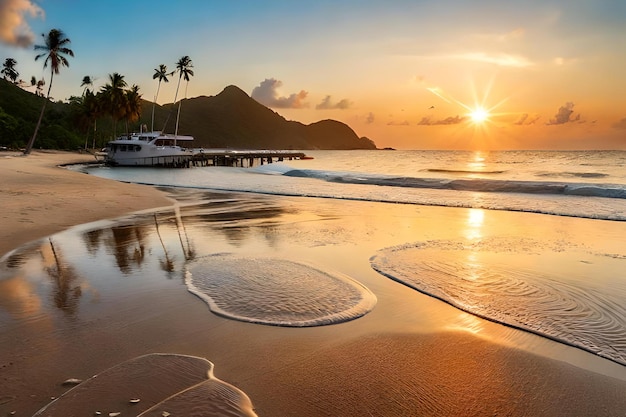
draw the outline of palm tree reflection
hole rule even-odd
[[[52,280],[54,284],[53,299],[55,306],[69,315],[75,315],[78,308],[82,291],[80,283],[80,278],[74,269],[63,258],[61,251],[54,244],[50,237],[49,242],[52,256],[54,262],[45,267],[46,272]]]
[[[121,272],[125,274],[131,273],[133,264],[140,266],[144,261],[146,256],[143,227],[139,225],[121,226],[111,228],[112,236],[113,239],[107,242],[108,246],[112,249],[118,266]]]

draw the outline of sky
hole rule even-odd
[[[13,57],[21,79],[30,84],[31,77],[50,79],[49,69],[43,69],[43,60],[35,61],[34,45],[44,44],[41,34],[60,28],[71,41],[70,65],[54,77],[51,95],[57,101],[82,94],[81,81],[85,75],[95,79],[94,88],[100,89],[114,72],[122,74],[129,85],[137,84],[144,98],[153,102],[158,86],[152,75],[161,63],[173,71],[179,58],[186,55],[192,59],[194,76],[181,86],[178,98],[216,95],[232,84],[289,120],[307,124],[331,118],[348,124],[359,136],[370,137],[380,148],[497,150],[502,149],[626,149],[626,1],[622,0],[315,0],[168,0],[0,0],[0,62]],[[174,102],[178,74],[161,86],[156,102],[162,104]]]

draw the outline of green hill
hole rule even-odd
[[[216,96],[203,96],[183,100],[178,133],[195,136],[194,146],[208,148],[289,149],[376,149],[374,142],[365,137],[359,138],[353,130],[345,124],[334,120],[324,120],[309,125],[287,120],[277,113],[257,102],[236,86],[229,86]],[[86,140],[89,146],[102,147],[114,136],[112,120],[108,115],[97,120],[95,134],[92,126],[80,121],[78,104],[49,103],[35,148],[75,149],[84,146]],[[0,146],[23,147],[32,133],[41,107],[43,98],[0,79]],[[163,130],[168,133],[174,133],[177,106],[173,104],[155,107],[155,130]],[[140,125],[151,128],[153,102],[143,100],[140,120],[127,128],[132,131],[138,131]],[[126,131],[125,123],[121,121],[117,123],[117,135]]]
[[[0,146],[18,149],[25,146],[32,135],[43,104],[44,98],[22,89],[6,80],[0,79]],[[75,149],[84,143],[83,135],[76,127],[71,114],[71,108],[69,104],[59,103],[48,103],[35,148],[60,149]]]

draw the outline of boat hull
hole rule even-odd
[[[115,166],[187,166],[193,155],[193,151],[189,148],[178,146],[176,142],[192,143],[193,138],[189,136],[179,136],[173,137],[168,135],[164,135],[159,132],[145,132],[147,133],[133,134],[110,142],[107,146],[107,151],[105,161],[106,165]]]
[[[186,151],[184,152],[166,152],[160,153],[156,152],[152,152],[148,155],[146,154],[129,156],[131,155],[124,155],[119,153],[107,154],[105,161],[106,164],[112,166],[174,166],[187,164],[193,155],[192,151]]]

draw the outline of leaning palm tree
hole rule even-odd
[[[177,97],[181,79],[185,79],[188,84],[190,77],[194,75],[192,62],[189,56],[184,56],[179,59],[176,65],[177,70],[179,73],[179,78],[176,92],[175,101],[176,102]],[[179,103],[178,107],[176,123],[175,132],[175,137],[177,136],[179,121],[180,111],[182,100]]]
[[[67,47],[71,42],[60,29],[51,29],[48,35],[42,34],[46,45],[35,45],[35,50],[46,51],[35,56],[35,61],[45,56],[44,69],[50,64],[51,70],[51,77],[46,98],[45,99],[42,108],[33,136],[29,141],[24,151],[25,156],[30,154],[38,133],[47,103],[49,99],[54,74],[58,74],[62,66],[70,67],[67,59],[64,55],[74,56],[73,51]]]
[[[12,58],[7,58],[3,64],[3,68],[0,72],[4,76],[5,80],[10,79],[15,84],[19,76],[19,72],[14,68],[17,64],[16,60]]]
[[[157,89],[154,100],[152,112],[152,118],[151,131],[154,131],[154,119],[156,102],[158,97],[161,82],[169,82],[168,76],[174,73],[167,73],[167,68],[165,64],[160,64],[158,68],[156,68],[152,79],[158,79],[158,84]]]

